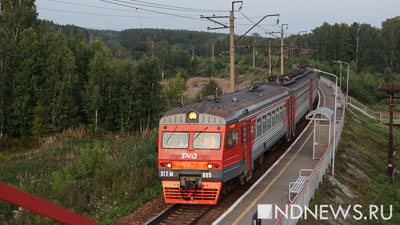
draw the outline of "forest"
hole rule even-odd
[[[179,98],[183,90],[173,90],[180,93],[165,93],[175,88],[163,88],[160,84],[162,79],[176,78],[177,73],[184,79],[196,76],[217,77],[228,77],[228,55],[222,54],[228,50],[228,36],[224,34],[178,30],[142,29],[125,30],[120,32],[89,30],[70,25],[62,26],[50,22],[37,19],[34,1],[27,1],[23,7],[12,8],[10,1],[4,1],[1,8],[0,45],[0,135],[15,138],[28,138],[39,139],[82,124],[96,131],[146,131],[156,126],[161,113],[171,106],[168,98]],[[382,28],[378,29],[368,24],[331,24],[326,23],[309,33],[288,36],[285,41],[286,45],[300,46],[302,48],[288,51],[286,68],[290,69],[291,63],[302,61],[317,65],[323,69],[332,69],[337,71],[337,66],[331,68],[332,61],[339,59],[351,63],[352,73],[361,74],[351,81],[361,83],[364,87],[359,89],[352,89],[352,94],[369,103],[381,96],[373,91],[372,95],[367,95],[368,89],[388,79],[388,75],[400,72],[400,51],[400,16],[382,21]],[[237,49],[236,65],[238,74],[244,74],[252,63],[251,49]],[[240,44],[248,45],[255,41],[257,45],[266,46],[269,40],[277,44],[277,39],[264,38],[257,34],[243,38]],[[257,67],[266,69],[268,65],[267,48],[260,48],[257,53]],[[274,69],[279,67],[279,61],[273,59]]]
[[[213,94],[218,84],[212,80],[201,90],[196,99],[191,99],[184,95],[187,80],[194,77],[229,78],[229,36],[225,34],[182,30],[144,29],[131,29],[120,31],[97,30],[81,28],[73,25],[59,25],[52,22],[39,19],[34,0],[18,1],[1,0],[0,17],[0,180],[52,201],[105,224],[110,224],[147,200],[155,197],[161,191],[157,175],[157,151],[154,141],[160,116],[170,108],[195,101],[201,96]],[[339,66],[334,60],[350,62],[350,95],[376,109],[385,110],[382,102],[385,96],[376,89],[381,84],[388,84],[390,74],[398,82],[400,77],[400,16],[383,21],[380,28],[355,22],[351,24],[324,24],[307,33],[285,36],[285,45],[294,47],[285,53],[285,70],[289,71],[294,63],[303,62],[311,64],[319,69],[339,74]],[[242,39],[237,45],[256,46],[255,68],[254,69],[252,48],[237,48],[235,63],[236,73],[251,81],[263,80],[268,76],[269,56],[274,75],[280,72],[279,48],[274,47],[270,56],[266,45],[279,46],[279,39],[272,37],[264,37],[255,33]],[[30,214],[19,219],[13,216],[14,207],[0,201],[0,220],[10,221],[14,224],[29,221],[33,224],[45,224],[50,222]],[[346,82],[343,75],[342,84]]]

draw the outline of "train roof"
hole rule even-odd
[[[205,100],[185,105],[168,110],[159,123],[165,123],[165,118],[177,115],[187,115],[190,111],[195,111],[200,114],[210,115],[219,118],[223,118],[224,124],[229,124],[255,113],[269,105],[274,103],[288,96],[292,92],[299,90],[305,86],[312,78],[316,77],[316,73],[310,68],[306,68],[306,70],[291,80],[287,85],[263,84],[258,87],[256,91],[248,89],[238,91],[219,96],[217,101],[215,100]]]

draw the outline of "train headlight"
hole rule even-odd
[[[212,167],[212,164],[208,164],[208,168],[211,169],[212,169],[213,165]]]
[[[167,165],[168,168],[171,168],[172,166],[171,162],[170,164],[169,162]]]
[[[196,120],[197,118],[197,113],[193,111],[189,112],[187,116],[189,120]]]

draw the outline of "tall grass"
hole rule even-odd
[[[133,208],[154,197],[161,192],[161,185],[157,177],[157,152],[153,137],[129,136],[124,136],[89,139],[87,133],[82,129],[65,131],[59,136],[53,137],[52,141],[43,142],[40,148],[36,151],[31,151],[27,153],[14,155],[8,160],[0,164],[0,180],[74,211],[104,224],[111,224],[119,217],[129,213]],[[12,224],[45,224],[52,222],[27,211],[13,212],[17,208],[1,201],[0,206],[0,221],[6,221]]]

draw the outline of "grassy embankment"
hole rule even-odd
[[[69,130],[50,139],[34,150],[11,154],[4,153],[8,157],[3,157],[0,163],[0,177],[1,181],[48,200],[104,224],[111,224],[118,218],[131,212],[136,207],[158,195],[161,191],[161,184],[157,177],[157,152],[153,136],[147,138],[127,136],[113,136],[98,138],[88,138],[86,133],[81,130]],[[0,201],[0,220],[8,224],[51,224],[55,222],[43,217],[18,208],[7,203]]]
[[[397,173],[397,177],[394,184],[389,184],[383,189],[388,180],[387,173],[387,166],[388,126],[373,121],[355,110],[350,108],[346,113],[345,124],[344,128],[337,151],[336,159],[335,178],[329,176],[325,176],[316,193],[314,198],[309,205],[312,210],[317,205],[332,204],[336,210],[338,205],[345,206],[359,204],[363,206],[362,211],[371,204],[384,206],[385,216],[389,216],[389,205],[393,204],[393,215],[392,219],[388,221],[380,220],[368,220],[356,221],[352,219],[340,220],[334,221],[331,214],[329,220],[321,220],[317,221],[313,219],[302,220],[299,224],[303,225],[320,224],[400,224],[400,174]],[[395,127],[394,131],[395,149],[399,149],[400,145],[400,131],[399,127]],[[400,164],[398,155],[395,159],[395,167]],[[378,195],[382,189],[382,193]]]

